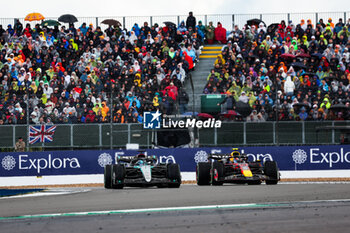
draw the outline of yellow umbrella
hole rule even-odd
[[[25,21],[39,21],[45,19],[45,18],[42,14],[38,13],[32,13],[28,14],[25,18]]]

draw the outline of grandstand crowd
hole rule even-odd
[[[250,115],[241,119],[249,122],[278,121],[313,121],[336,120],[349,120],[350,86],[350,18],[345,24],[342,19],[335,23],[330,17],[326,23],[321,19],[314,24],[309,20],[303,20],[299,23],[280,21],[282,22],[266,26],[263,22],[256,20],[240,29],[236,24],[233,31],[228,34],[227,42],[217,38],[218,42],[225,43],[215,62],[214,66],[207,78],[207,83],[204,89],[204,94],[227,94],[226,98],[221,104],[225,103],[227,112],[236,113],[236,103],[241,102],[248,104],[253,109]]]
[[[24,27],[18,20],[13,26],[8,24],[6,29],[0,26],[0,124],[26,124],[28,118],[30,124],[98,123],[141,123],[143,112],[159,110],[167,114],[187,112],[188,95],[183,87],[187,74],[193,70],[200,53],[200,47],[205,43],[218,43],[225,44],[214,65],[212,71],[207,78],[208,82],[204,90],[205,94],[219,93],[228,95],[225,99],[227,110],[235,110],[237,102],[241,101],[249,104],[253,110],[246,121],[291,120],[349,120],[349,111],[340,111],[335,114],[329,108],[340,103],[349,106],[350,99],[350,60],[349,21],[345,24],[340,20],[335,25],[330,18],[326,24],[321,20],[314,25],[309,20],[296,25],[292,22],[282,22],[268,28],[262,23],[241,28],[236,25],[233,31],[227,33],[220,23],[215,28],[211,21],[207,26],[196,20],[191,11],[186,21],[176,25],[170,22],[161,27],[157,24],[150,25],[146,22],[140,27],[136,24],[130,29],[123,29],[119,26],[110,26],[103,32],[100,27],[84,23],[76,28],[74,24],[67,26],[44,27],[37,23],[33,29],[28,23]]]
[[[5,30],[0,26],[0,124],[27,124],[27,113],[31,124],[93,123],[113,122],[118,123],[133,123],[142,122],[143,112],[159,109],[168,114],[181,110],[186,111],[188,96],[183,87],[186,76],[194,67],[199,49],[204,39],[197,29],[195,18],[190,14],[185,22],[178,27],[174,24],[168,24],[161,28],[158,24],[150,25],[146,22],[140,27],[136,24],[130,29],[121,29],[119,25],[110,26],[103,32],[100,27],[94,28],[93,24],[84,23],[76,29],[73,23],[68,26],[43,27],[37,23],[33,29],[29,23],[24,27],[18,20],[13,27],[9,24]]]

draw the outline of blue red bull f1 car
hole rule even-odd
[[[239,149],[235,149],[231,154],[212,154],[208,156],[208,162],[198,162],[196,169],[196,179],[198,185],[221,185],[224,183],[231,183],[259,185],[264,181],[268,185],[273,185],[277,184],[280,179],[280,175],[278,167],[276,161],[264,161],[266,162],[258,161],[248,161],[248,157],[244,154],[240,154]]]

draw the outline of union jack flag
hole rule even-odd
[[[53,136],[55,132],[56,128],[56,126],[48,125],[49,126],[44,125],[40,125],[38,126],[30,126],[29,139],[29,143],[32,144],[39,142],[52,142],[53,140]]]

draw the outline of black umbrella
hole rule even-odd
[[[258,19],[254,18],[256,19],[253,19],[247,20],[247,24],[250,26],[254,25],[258,28],[260,23],[263,23],[266,28],[266,26],[265,22],[261,21],[263,20]]]
[[[324,56],[320,53],[315,53],[311,54],[312,57],[316,57],[316,58],[320,59]]]
[[[271,29],[273,32],[278,29],[279,25],[278,23],[272,23],[274,24],[270,24],[267,29],[267,30]]]
[[[164,21],[166,22],[162,22],[168,27],[171,27],[176,28],[176,24],[172,22],[168,21]]]
[[[330,109],[336,112],[343,111],[348,111],[350,110],[349,107],[345,106],[344,104],[340,103],[341,104],[336,104],[330,107]]]
[[[310,106],[308,104],[300,102],[300,103],[293,104],[293,107],[297,107],[302,108],[302,107],[309,108]]]
[[[63,14],[65,15],[61,15],[58,19],[58,21],[65,23],[71,23],[78,22],[78,20],[74,15],[68,14]]]
[[[112,19],[106,19],[101,22],[103,24],[107,24],[107,25],[116,27],[121,26],[121,23],[119,21]]]
[[[289,65],[294,67],[292,68],[302,69],[306,69],[307,67],[301,62],[294,62]]]
[[[252,109],[248,103],[245,103],[241,101],[238,101],[236,104],[236,112],[238,112],[241,116],[246,117],[250,115],[252,111]]]

